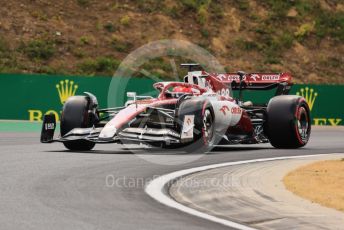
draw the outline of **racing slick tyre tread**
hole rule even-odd
[[[75,128],[83,128],[92,127],[89,117],[88,111],[90,102],[86,96],[73,96],[68,99],[65,103],[63,107],[63,111],[62,113],[60,126],[61,136],[65,135],[70,131]],[[85,140],[72,140],[74,141],[62,142],[67,149],[77,151],[85,151],[93,149],[95,143]]]
[[[299,96],[293,95],[282,95],[274,97],[270,100],[267,109],[267,120],[264,128],[270,142],[273,147],[280,148],[284,148],[289,149],[302,147],[302,146],[306,145],[309,139],[311,131],[311,126],[310,111],[309,107],[304,98]]]
[[[190,142],[184,145],[184,150],[187,152],[205,152],[211,149],[215,143],[215,124],[214,126],[215,118],[213,108],[211,104],[206,100],[184,100],[180,105],[178,109],[178,115],[177,119],[179,122],[179,128],[182,133],[182,127],[184,120],[185,115],[194,115],[194,125],[193,138],[192,142]],[[211,125],[207,131],[210,132],[210,135],[206,135],[206,130],[204,126],[204,121],[207,117],[208,116],[209,123],[211,123]]]

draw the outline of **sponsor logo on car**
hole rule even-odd
[[[222,89],[217,91],[216,93],[220,96],[229,97],[230,95],[230,90],[227,88],[222,88]]]
[[[231,108],[231,113],[234,114],[241,114],[242,113],[242,109],[239,107],[235,107]]]
[[[225,105],[221,107],[220,110],[224,115],[226,115],[226,111],[229,111],[229,107]]]
[[[254,79],[252,80],[256,81],[258,81],[256,80],[260,78],[261,77],[257,74],[253,74],[250,76],[250,80]]]
[[[53,123],[46,123],[45,126],[45,130],[54,130],[55,128],[55,124]]]
[[[276,81],[280,80],[280,75],[279,74],[277,75],[262,75],[262,80],[265,81]]]

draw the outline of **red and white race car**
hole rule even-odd
[[[57,139],[53,139],[56,123],[54,115],[45,115],[41,136],[41,142],[50,143],[55,141],[62,142],[68,150],[91,150],[98,143],[140,143],[167,148],[182,148],[188,151],[206,151],[215,145],[254,144],[270,142],[275,148],[298,148],[307,144],[311,131],[310,110],[304,98],[296,95],[288,95],[292,85],[291,80],[291,75],[287,73],[256,73],[246,74],[242,72],[226,74],[213,74],[202,71],[194,71],[190,70],[182,82],[159,82],[152,85],[159,93],[157,98],[138,96],[133,92],[127,92],[129,99],[123,107],[115,108],[99,109],[96,97],[88,92],[83,96],[74,96],[69,98],[63,106],[60,128],[61,136]],[[267,90],[276,88],[275,96],[265,105],[255,105],[249,101],[242,101],[242,90]],[[239,98],[233,98],[231,90],[239,90]],[[191,68],[194,64],[184,64]]]

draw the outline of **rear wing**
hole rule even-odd
[[[272,89],[277,88],[275,95],[283,95],[288,94],[292,86],[291,77],[290,73],[256,73],[244,74],[242,77],[242,81],[240,85],[240,75],[237,73],[229,73],[225,74],[208,74],[220,82],[229,86],[233,90],[268,90]]]

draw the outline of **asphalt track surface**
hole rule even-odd
[[[229,229],[227,227],[198,218],[160,204],[148,196],[144,191],[144,181],[148,181],[157,176],[183,169],[211,164],[235,161],[286,156],[332,153],[344,153],[344,129],[317,128],[312,131],[311,141],[306,148],[295,150],[277,150],[266,144],[262,145],[238,146],[226,148],[219,148],[205,155],[200,155],[197,160],[182,164],[183,160],[188,161],[192,156],[171,151],[161,151],[143,150],[141,155],[159,160],[167,160],[171,165],[156,164],[146,160],[117,145],[100,145],[90,152],[67,152],[60,143],[48,144],[39,144],[39,133],[16,133],[12,132],[0,133],[0,229],[129,229]]]

